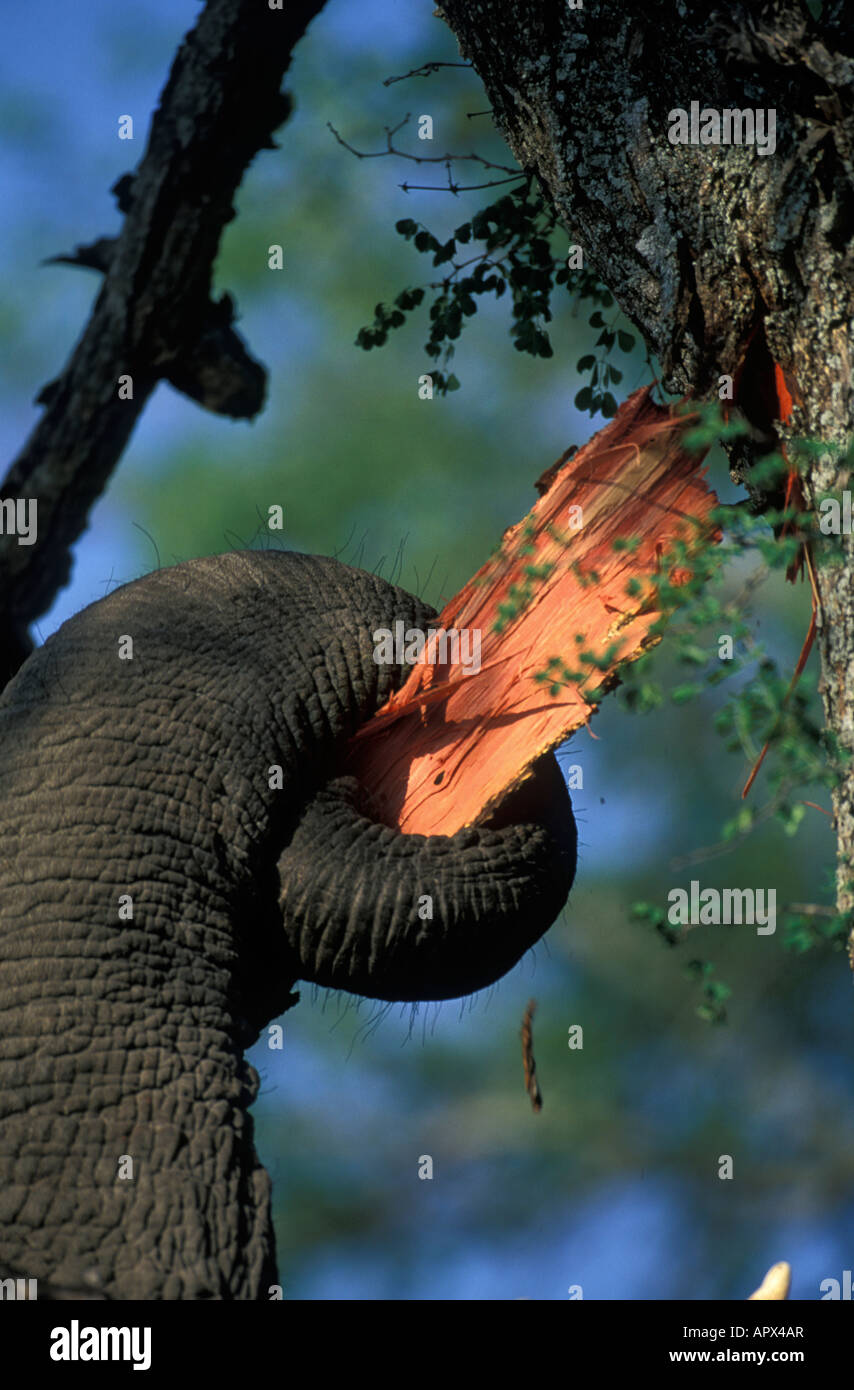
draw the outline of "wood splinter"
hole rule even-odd
[[[691,573],[667,558],[680,541],[689,556],[707,537],[719,538],[708,517],[718,501],[702,476],[702,456],[685,449],[682,438],[697,418],[657,405],[645,387],[624,402],[614,419],[570,459],[566,454],[539,479],[540,497],[526,518],[505,531],[499,550],[443,609],[435,628],[457,633],[459,645],[414,664],[406,682],[352,739],[345,770],[369,790],[381,820],[407,833],[448,835],[481,821],[526,778],[537,759],[590,721],[602,693],[618,682],[620,668],[658,641],[655,577],[664,572],[673,586],[686,582]],[[479,637],[478,669],[463,664],[462,630]]]
[[[529,1095],[534,1112],[541,1112],[543,1103],[542,1096],[536,1075],[536,1065],[533,1053],[532,1022],[537,1005],[535,999],[530,999],[523,1018],[521,1032],[525,1087]]]

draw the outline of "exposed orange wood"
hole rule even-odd
[[[794,403],[792,395],[789,391],[784,372],[781,366],[775,362],[774,367],[775,389],[779,412],[777,418],[783,423],[787,423],[791,416]]]
[[[371,791],[384,821],[410,833],[449,834],[484,817],[509,789],[519,784],[536,758],[587,723],[597,707],[589,693],[615,682],[618,664],[636,658],[657,639],[649,631],[657,619],[651,577],[660,567],[676,537],[695,543],[717,501],[700,468],[701,458],[682,449],[682,433],[692,421],[654,403],[647,387],[633,394],[610,423],[569,461],[560,460],[539,480],[544,492],[528,516],[505,532],[500,549],[445,607],[434,628],[481,631],[481,670],[466,675],[462,660],[416,664],[404,685],[353,740],[346,768]],[[581,678],[563,681],[556,699],[536,676],[556,657]],[[512,619],[500,624],[500,608],[527,587],[530,599]],[[581,529],[571,530],[573,506],[581,508]],[[617,538],[638,542],[634,549],[613,549]],[[631,597],[626,589],[632,578],[640,583],[642,592]],[[603,670],[583,660],[587,653],[605,663]],[[676,584],[689,576],[671,569],[668,578]]]

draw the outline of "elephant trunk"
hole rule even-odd
[[[554,757],[546,754],[522,788],[505,800],[489,826],[464,828],[451,837],[403,834],[373,819],[367,794],[352,777],[333,780],[311,800],[290,843],[279,859],[280,905],[289,943],[299,961],[300,977],[316,984],[391,1001],[441,1000],[461,996],[497,981],[545,933],[566,901],[576,870],[576,831],[569,797]]]
[[[373,633],[392,621],[423,625],[433,610],[379,579],[325,558],[270,552],[207,557],[145,576],[77,614],[28,659],[0,701],[0,1269],[109,1298],[266,1298],[277,1281],[268,1179],[255,1152],[250,1114],[259,1079],[241,1055],[265,1023],[296,1001],[289,992],[297,977],[385,999],[447,999],[492,982],[541,936],[563,905],[575,870],[575,832],[569,800],[552,758],[540,768],[525,791],[502,805],[502,820],[449,837],[405,836],[378,823],[357,782],[336,778],[353,734],[406,675],[373,661]]]

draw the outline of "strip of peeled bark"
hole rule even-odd
[[[430,639],[406,683],[356,735],[345,770],[369,788],[382,820],[409,833],[446,835],[487,818],[510,790],[520,785],[540,756],[587,723],[598,706],[592,692],[614,685],[620,664],[634,660],[659,637],[650,631],[659,619],[652,580],[677,539],[690,548],[709,534],[708,517],[717,501],[700,472],[701,456],[685,452],[680,441],[691,418],[656,405],[645,388],[627,400],[615,418],[570,460],[560,459],[538,482],[542,495],[528,516],[507,531],[498,551],[446,606],[432,631],[457,635]],[[403,659],[402,650],[419,646],[419,634],[375,633],[375,659]],[[556,699],[549,693],[553,682],[562,688]],[[670,573],[671,583],[688,577]]]
[[[809,460],[803,478],[808,502],[848,486],[848,471],[839,461],[853,434],[852,327],[854,320],[854,27],[846,0],[822,5],[818,21],[796,0],[726,6],[726,11],[662,0],[635,7],[611,0],[580,8],[531,0],[443,0],[441,12],[484,82],[495,120],[523,167],[536,173],[561,222],[661,362],[665,387],[696,399],[715,393],[720,375],[741,376],[738,400],[765,443],[804,437],[838,447]],[[843,535],[841,563],[818,570],[818,630],[825,718],[845,753],[854,755],[854,537]],[[762,154],[755,145],[674,144],[668,134],[675,108],[689,109],[694,100],[704,109],[746,108],[775,113],[775,149]],[[838,910],[854,909],[854,756],[833,793],[838,850]],[[767,375],[777,364],[796,401],[788,423],[765,418]],[[734,475],[750,488],[751,445],[729,445]]]

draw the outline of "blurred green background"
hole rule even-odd
[[[713,724],[727,687],[689,704],[634,717],[611,699],[570,750],[585,779],[574,799],[581,837],[579,872],[568,907],[542,944],[496,987],[460,1004],[397,1008],[309,990],[284,1020],[285,1051],[252,1050],[264,1087],[255,1109],[258,1150],[273,1179],[282,1284],[287,1298],[563,1298],[578,1284],[587,1299],[745,1298],[776,1259],[793,1263],[795,1298],[820,1298],[820,1282],[854,1266],[854,1148],[851,979],[843,954],[815,951],[800,957],[746,928],[699,927],[674,951],[628,915],[635,898],[666,906],[668,891],[698,877],[704,886],[777,888],[778,903],[824,900],[833,847],[828,818],[811,809],[794,840],[769,821],[731,853],[677,869],[673,863],[714,842],[736,809],[748,764],[724,753]],[[426,279],[430,263],[393,232],[397,218],[414,217],[444,236],[498,193],[401,192],[401,181],[442,184],[443,168],[354,158],[333,139],[327,121],[362,151],[384,148],[384,129],[413,114],[398,143],[422,155],[414,118],[433,115],[432,154],[472,150],[511,163],[483,110],[488,103],[474,73],[456,68],[384,87],[382,80],[431,60],[459,61],[455,44],[426,1],[330,2],[300,45],[288,80],[297,112],[245,179],[217,267],[217,286],[236,295],[245,339],[270,370],[269,404],[254,426],[217,419],[161,386],[78,547],[73,581],[40,627],[42,638],[80,607],[156,565],[261,542],[268,505],[284,506],[286,547],[332,555],[381,572],[440,607],[534,501],[533,481],[570,443],[582,444],[597,426],[575,410],[576,361],[596,336],[565,295],[556,299],[550,361],[513,352],[507,302],[482,307],[466,328],[453,365],[463,389],[426,403],[416,395],[428,325],[424,308],[380,350],[365,354],[353,342],[378,302]],[[117,228],[110,183],[139,160],[153,109],[178,43],[199,6],[156,0],[116,8],[101,0],[8,13],[0,83],[2,441],[9,461],[39,413],[30,403],[72,349],[98,286],[93,273],[39,262]],[[752,622],[785,671],[793,669],[808,620],[808,597],[775,574],[760,588]],[[684,973],[692,955],[711,960],[733,991],[724,1026],[698,1019],[699,989]],[[539,1000],[533,1035],[545,1109],[535,1116],[523,1089],[519,1029],[528,997]],[[623,396],[650,378],[641,351],[623,361]],[[734,500],[722,454],[712,456],[709,473],[723,500]],[[134,115],[136,141],[117,140],[117,119]],[[284,270],[267,269],[267,247],[284,246]],[[570,1026],[583,1025],[584,1050],[567,1047]],[[433,1157],[433,1181],[418,1180],[420,1155]],[[722,1154],[734,1157],[734,1179],[717,1178]]]

